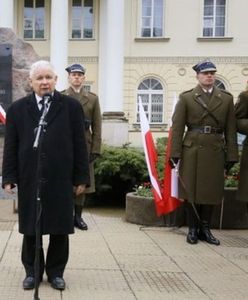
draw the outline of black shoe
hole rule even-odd
[[[88,226],[87,225],[84,221],[83,218],[80,217],[76,215],[74,217],[74,226],[79,229],[82,230],[88,230]]]
[[[35,278],[32,276],[27,276],[23,281],[23,289],[26,290],[34,289],[35,283]]]
[[[60,290],[64,290],[65,288],[65,282],[63,278],[61,277],[55,277],[51,279],[48,279],[48,282],[50,282],[52,287],[55,289]]]
[[[211,230],[210,232],[209,225],[207,223],[203,223],[199,231],[198,237],[200,240],[205,241],[210,244],[217,245],[217,246],[220,245],[220,241],[212,235]]]
[[[198,229],[196,228],[189,228],[189,232],[188,232],[186,241],[190,244],[196,244],[198,241]]]

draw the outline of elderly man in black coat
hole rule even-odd
[[[47,123],[43,137],[40,159],[41,173],[40,188],[42,208],[40,220],[41,235],[50,234],[50,239],[45,263],[43,248],[40,254],[40,280],[42,280],[44,269],[52,288],[62,290],[66,287],[63,277],[64,270],[68,260],[69,252],[69,239],[68,235],[74,233],[73,214],[73,192],[79,194],[83,192],[90,182],[88,156],[84,133],[84,116],[80,103],[69,96],[63,95],[55,90],[57,77],[52,65],[46,61],[38,61],[31,66],[29,78],[33,93],[13,103],[8,110],[7,115],[2,175],[3,179],[2,183],[4,190],[12,194],[12,188],[17,185],[18,193],[19,232],[23,234],[22,260],[26,273],[26,277],[23,282],[23,289],[34,289],[35,232],[37,193],[37,152],[33,147],[36,130],[41,114],[42,104],[39,103],[48,92],[51,96],[51,101],[46,103],[48,111],[46,118]]]

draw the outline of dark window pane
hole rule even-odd
[[[217,18],[216,19],[216,26],[220,26],[224,27],[225,23],[225,17],[219,17]]]
[[[92,29],[86,29],[85,27],[84,32],[84,38],[92,38],[93,37],[93,33]]]
[[[73,0],[72,6],[81,6],[82,4],[81,5],[81,0]]]
[[[24,5],[24,7],[32,7],[33,9],[34,2],[33,4],[33,0],[25,0]]]
[[[203,31],[203,36],[213,36],[213,28],[204,28]]]
[[[29,39],[33,38],[33,31],[31,30],[24,30],[24,38]]]
[[[215,33],[216,32],[215,36],[224,36],[225,34],[225,28],[221,27],[216,27]]]
[[[151,29],[149,28],[142,28],[142,37],[150,37],[151,35]]]
[[[205,7],[207,5],[213,5],[213,1],[215,0],[205,0],[204,3]]]
[[[36,8],[40,7],[44,7],[45,5],[44,4],[44,0],[36,0],[36,6],[35,4]]]
[[[219,6],[217,6],[216,9],[216,15],[224,16],[225,14],[225,7]]]
[[[84,7],[93,7],[93,0],[85,0],[84,3]]]
[[[226,0],[216,0],[216,4],[219,5],[225,5],[226,4]]]
[[[74,30],[76,29],[72,30],[72,38],[81,38],[81,30]]]
[[[204,16],[212,16],[213,14],[213,6],[208,6],[204,7]]]
[[[35,38],[44,38],[44,30],[35,30]]]

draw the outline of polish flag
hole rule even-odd
[[[171,151],[172,133],[172,129],[170,126],[167,145],[166,150],[166,159],[165,164],[164,181],[163,198],[165,205],[165,214],[173,211],[177,208],[182,204],[182,202],[178,197],[178,172],[179,162],[175,168],[172,168],[170,164],[169,160],[171,156]],[[175,93],[174,97],[173,108],[172,112],[173,111],[174,113],[175,106],[177,101],[177,97]]]
[[[164,184],[163,197],[165,208],[165,214],[173,211],[177,208],[182,204],[182,202],[178,197],[178,174],[177,176],[178,169],[178,165],[174,168],[172,168],[169,161],[170,157],[171,150],[172,130],[170,127],[169,133],[166,151],[165,171],[164,176]]]
[[[6,113],[1,104],[0,105],[0,120],[4,125],[6,122]]]
[[[142,136],[143,144],[148,171],[152,187],[152,190],[154,198],[156,210],[157,215],[159,216],[163,214],[164,214],[164,201],[162,196],[160,184],[158,179],[158,175],[156,167],[157,161],[157,154],[152,135],[150,131],[149,125],[142,103],[140,95],[139,98],[139,107],[140,123]]]

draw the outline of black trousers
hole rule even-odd
[[[46,262],[44,256],[44,251],[42,245],[42,236],[41,238],[40,261],[40,277],[41,279],[45,269],[48,278],[63,277],[64,270],[66,265],[68,261],[69,253],[69,239],[68,235],[50,235],[49,240],[49,244],[47,252]],[[35,236],[31,236],[23,235],[22,253],[21,257],[22,259],[22,263],[24,266],[27,276],[34,276],[35,272],[34,266],[35,256],[35,240],[36,240]]]
[[[200,217],[201,221],[206,222],[209,224],[210,224],[214,207],[214,205],[196,204],[194,204],[194,205],[199,217]],[[186,203],[187,217],[189,228],[195,228],[199,227],[199,222],[195,211],[191,203],[188,202]]]

